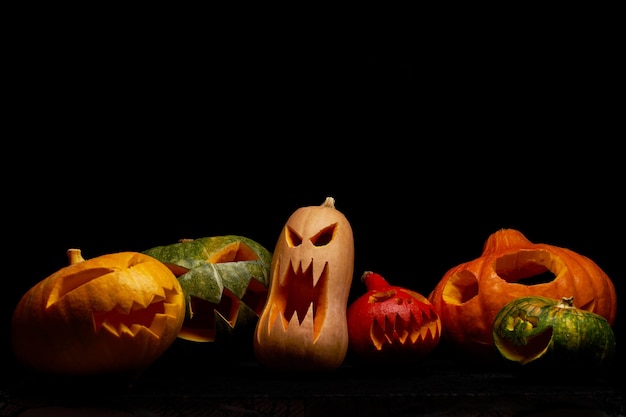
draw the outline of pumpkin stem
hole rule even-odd
[[[82,262],[85,260],[82,256],[81,251],[80,249],[68,249],[67,253],[68,261],[69,259],[69,264],[72,265]]]
[[[326,197],[325,201],[323,202],[321,206],[324,207],[335,208],[335,202],[334,198],[329,196],[330,197]]]
[[[566,308],[574,308],[574,303],[573,305],[574,297],[572,296],[568,297],[562,297],[561,301],[558,303],[557,307]]]
[[[503,228],[490,235],[484,245],[482,255],[485,256],[493,253],[500,252],[506,249],[517,248],[525,248],[532,247],[533,243],[528,240],[520,231],[513,229],[505,229]]]
[[[381,291],[390,287],[389,283],[380,275],[374,272],[370,271],[366,271],[361,275],[361,280],[366,286],[368,291],[372,291],[377,290]]]

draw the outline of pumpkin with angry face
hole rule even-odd
[[[331,370],[337,368],[343,361],[347,353],[348,335],[346,312],[354,266],[354,242],[352,228],[344,214],[335,208],[333,198],[329,197],[319,206],[300,207],[289,217],[280,234],[273,253],[270,274],[270,287],[267,301],[256,327],[254,341],[254,353],[259,362],[265,366],[290,370]]]
[[[349,337],[349,349],[360,362],[383,362],[404,363],[415,362],[429,355],[438,345],[442,330],[441,321],[430,302],[422,294],[403,287],[391,285],[380,275],[370,271],[365,271],[361,278],[368,291],[358,298],[348,307],[347,314]]]
[[[179,242],[168,245],[154,247],[143,252],[163,262],[177,277],[184,293],[187,307],[185,320],[178,338],[196,342],[230,342],[231,338],[252,336],[256,322],[266,301],[271,253],[259,243],[247,237],[235,235],[224,235],[192,239],[184,239]]]
[[[183,292],[174,274],[162,263],[149,256],[134,252],[121,252],[84,260],[79,249],[69,249],[68,254],[70,265],[61,269],[35,285],[22,296],[13,313],[11,325],[11,341],[17,359],[26,366],[40,372],[70,375],[117,373],[135,374],[143,370],[164,353],[177,337],[183,323],[185,308]]]

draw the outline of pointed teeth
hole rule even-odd
[[[328,266],[328,262],[324,260],[313,259],[312,265],[312,269],[313,285],[316,286],[321,278],[322,276],[326,275]]]
[[[308,308],[304,317],[298,317],[298,312],[296,311],[294,312],[288,322],[288,328],[291,328],[291,326],[295,326],[295,328],[308,328],[313,329],[314,325],[314,318],[313,303],[310,303]],[[287,319],[283,317],[286,320]]]
[[[316,286],[321,278],[327,274],[328,262],[313,259],[309,262],[305,263],[292,260],[283,268],[279,268],[281,271],[279,281],[281,285],[287,285],[289,278],[287,277],[293,277],[296,279],[303,279],[300,277],[307,277],[307,279],[311,280],[313,286]]]
[[[116,327],[110,323],[106,322],[105,322],[103,323],[102,324],[102,328],[106,329],[109,333],[119,336],[119,333],[117,327]]]
[[[372,323],[370,334],[372,341],[378,350],[382,349],[382,344],[389,344],[400,343],[402,344],[409,343],[413,344],[436,340],[439,337],[441,329],[437,321],[420,322],[412,316],[410,320],[405,320],[397,314],[392,314],[388,316],[376,317]]]
[[[163,334],[167,328],[169,319],[168,315],[164,314],[156,314],[152,322],[149,330],[154,333],[158,337],[159,334]]]
[[[164,308],[164,312],[165,314],[170,316],[175,317],[179,314],[180,310],[180,306],[176,304],[165,302],[167,303],[163,303]]]

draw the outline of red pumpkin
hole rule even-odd
[[[612,327],[616,314],[616,291],[612,282],[603,270],[590,259],[571,250],[547,244],[530,242],[521,232],[513,229],[501,229],[487,238],[480,257],[452,268],[445,274],[428,297],[443,322],[443,338],[473,357],[491,360],[499,356],[493,342],[492,327],[497,314],[503,306],[514,299],[535,295],[559,300],[564,293],[575,298],[577,308],[595,313],[604,317]]]
[[[390,285],[381,275],[367,270],[360,278],[367,288],[367,292],[355,300],[349,307],[347,313],[349,340],[349,349],[357,359],[369,361],[373,360],[405,362],[416,361],[428,355],[438,345],[442,330],[442,323],[432,305],[425,296],[406,288]]]

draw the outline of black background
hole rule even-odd
[[[51,23],[43,13],[16,26],[9,43],[5,85],[9,91],[3,167],[5,236],[3,324],[7,324],[16,302],[29,287],[67,264],[65,250],[78,246],[86,257],[127,250],[140,251],[182,239],[236,233],[253,239],[272,250],[285,220],[299,207],[320,204],[331,195],[354,229],[356,256],[352,298],[365,291],[358,280],[365,269],[378,272],[394,284],[407,286],[426,295],[449,268],[480,256],[485,239],[499,228],[517,228],[531,241],[566,247],[591,258],[613,279],[621,299],[623,291],[623,160],[620,140],[623,136],[623,115],[618,112],[622,82],[613,25],[565,24],[556,29],[546,21],[508,31],[506,20],[495,27],[440,21],[441,25],[399,24],[392,31],[373,20],[348,19],[354,26],[322,24],[304,29],[294,20],[286,27],[230,19],[231,25],[214,26],[221,17],[213,16],[210,23],[153,21],[146,15],[100,21],[93,18]],[[624,337],[621,308],[615,328],[619,343]]]

